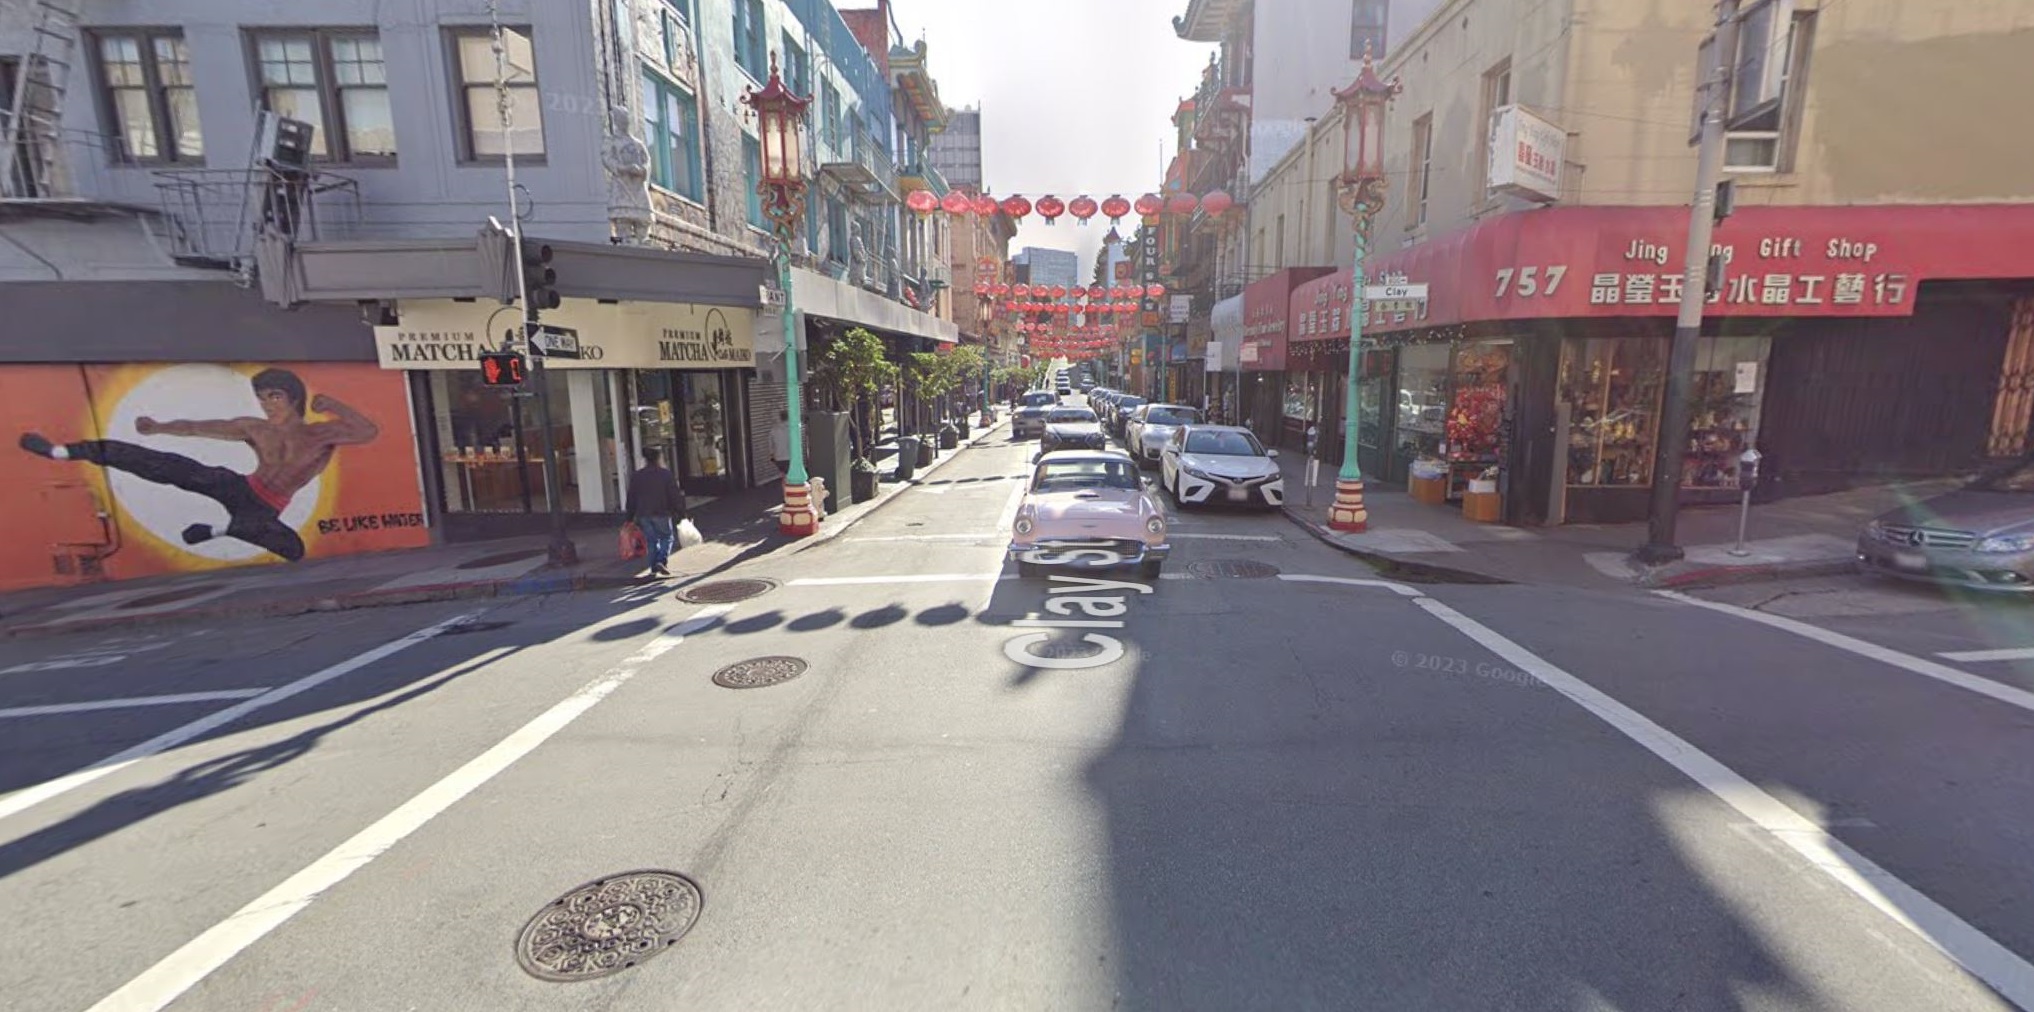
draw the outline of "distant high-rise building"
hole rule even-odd
[[[978,106],[954,111],[947,129],[932,136],[928,152],[929,163],[954,187],[982,191],[984,184],[981,138],[981,116]]]
[[[1030,285],[1037,285],[1073,287],[1077,285],[1085,286],[1085,282],[1081,279],[1079,257],[1073,251],[1035,247],[1025,247],[1011,262],[1027,266]]]

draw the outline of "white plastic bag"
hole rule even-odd
[[[691,519],[687,518],[680,521],[677,525],[677,538],[680,548],[691,548],[703,543],[703,538]]]

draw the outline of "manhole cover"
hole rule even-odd
[[[461,570],[469,570],[489,568],[546,556],[548,551],[543,548],[523,551],[494,554],[477,558],[461,564],[454,568]]]
[[[584,884],[543,908],[521,929],[516,944],[517,963],[533,977],[557,983],[599,978],[634,966],[673,946],[696,922],[704,901],[699,887],[685,876],[671,872],[643,870],[625,873]]]
[[[723,668],[713,675],[712,680],[715,684],[734,689],[771,686],[796,678],[807,670],[807,662],[799,658],[786,656],[772,656],[741,661]]]
[[[737,579],[701,584],[678,591],[676,595],[680,600],[697,604],[723,604],[739,602],[760,595],[776,588],[777,584],[773,581],[762,579]]]
[[[479,633],[493,631],[508,627],[515,624],[511,621],[476,621],[461,623],[447,627],[439,632],[437,636],[448,636]]]
[[[118,606],[120,610],[130,610],[164,605],[212,593],[222,588],[219,584],[200,584],[161,592],[127,601]]]
[[[1040,643],[1028,648],[1027,652],[1035,657],[1054,659],[1079,659],[1100,655],[1104,649],[1104,645],[1081,639],[1059,639]]]
[[[1277,576],[1281,570],[1269,564],[1253,560],[1207,560],[1190,564],[1187,568],[1192,575],[1205,579],[1263,579]]]

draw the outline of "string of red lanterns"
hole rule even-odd
[[[1235,206],[1234,198],[1220,190],[1197,196],[1191,193],[1175,192],[1163,197],[1155,193],[1146,193],[1132,201],[1117,193],[1098,202],[1084,193],[1067,202],[1049,193],[1034,202],[1020,195],[1006,196],[1000,200],[988,195],[971,195],[956,191],[949,192],[943,200],[924,188],[906,194],[905,203],[909,209],[923,217],[942,210],[951,215],[971,215],[989,217],[1001,213],[1019,221],[1035,211],[1050,225],[1063,215],[1070,215],[1084,225],[1098,214],[1115,224],[1133,212],[1146,218],[1167,214],[1184,217],[1199,210],[1217,218]]]

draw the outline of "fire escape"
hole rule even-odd
[[[31,5],[33,48],[16,62],[0,65],[0,100],[5,106],[0,123],[0,198],[17,201],[61,199],[71,191],[65,159],[61,112],[73,64],[78,34],[78,14],[70,4],[49,0],[39,0]]]

